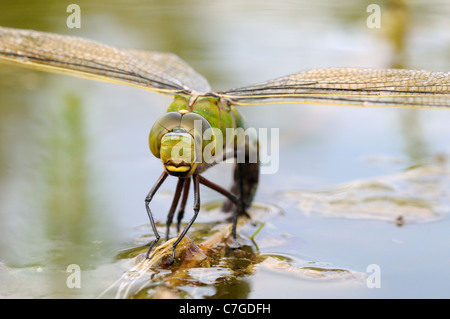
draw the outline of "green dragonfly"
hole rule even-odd
[[[83,38],[41,32],[0,27],[0,60],[36,69],[132,86],[170,96],[174,98],[166,113],[158,119],[150,131],[149,146],[152,153],[163,162],[164,170],[146,197],[145,206],[155,238],[149,245],[146,257],[150,259],[150,251],[160,239],[149,204],[159,188],[169,175],[177,177],[178,181],[172,203],[167,216],[166,229],[166,240],[177,208],[177,231],[179,232],[191,183],[194,191],[194,214],[173,245],[173,258],[176,247],[194,222],[200,210],[200,183],[215,190],[227,197],[222,210],[232,212],[232,236],[236,241],[236,225],[239,214],[249,216],[247,212],[256,191],[260,170],[258,152],[259,147],[257,137],[252,135],[239,139],[235,134],[230,139],[230,129],[247,129],[247,123],[237,110],[235,106],[289,103],[390,107],[427,108],[441,108],[450,107],[450,73],[394,69],[340,68],[316,69],[293,74],[253,85],[222,91],[212,91],[206,79],[174,54],[116,48]],[[230,191],[204,178],[201,174],[211,166],[223,161],[232,155],[235,163],[233,184]],[[209,139],[204,138],[208,131]]]

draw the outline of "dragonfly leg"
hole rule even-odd
[[[185,235],[192,225],[197,217],[199,212],[200,206],[200,198],[199,183],[199,179],[200,175],[196,174],[191,178],[193,178],[194,194],[194,204],[193,208],[194,212],[194,215],[182,232],[178,237],[178,238],[173,245],[172,260],[172,264],[175,258],[175,251],[176,247]]]
[[[218,192],[228,198],[233,204],[238,205],[239,205],[240,200],[235,194],[212,182],[202,176],[200,176],[200,183]],[[246,211],[246,209],[243,209],[242,212],[246,217],[251,218],[251,217]]]
[[[250,217],[248,214],[245,209],[245,206],[241,198],[239,198],[234,194],[231,192],[212,182],[202,176],[200,176],[200,183],[220,193],[225,196],[232,202],[236,205],[236,209],[234,211],[233,216],[233,220],[232,235],[234,240],[236,241],[237,237],[236,231],[238,216],[240,212],[247,216],[249,219]]]
[[[168,213],[166,223],[166,241],[169,239],[170,229],[175,211],[178,204],[179,200],[184,184],[184,180],[181,178],[179,178],[178,181],[173,199],[172,204]]]
[[[246,207],[244,203],[244,196],[243,175],[243,167],[241,163],[237,163],[238,167],[239,177],[239,191],[240,195],[238,200],[237,207],[234,211],[233,222],[233,228],[232,230],[233,238],[236,239],[236,231],[237,221],[239,213],[240,212],[250,218],[250,217],[246,211]]]
[[[177,214],[177,233],[179,233],[180,229],[181,221],[184,215],[185,208],[187,201],[189,192],[190,184],[190,178],[186,178],[184,183],[185,183],[184,187],[182,200],[180,205],[179,210]]]
[[[163,183],[167,177],[168,173],[164,171],[157,181],[148,194],[145,199],[145,203],[147,212],[153,232],[155,236],[155,240],[151,243],[149,248],[146,254],[146,258],[149,258],[149,255],[151,251],[154,246],[158,241],[160,238],[160,236],[156,228],[156,226],[150,209],[149,204],[155,194],[159,188]]]

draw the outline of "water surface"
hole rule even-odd
[[[261,261],[235,265],[223,263],[208,269],[191,269],[189,280],[179,287],[178,296],[189,298],[449,298],[448,176],[449,130],[450,113],[445,110],[370,109],[311,105],[279,105],[240,108],[252,127],[280,129],[280,163],[277,174],[262,175],[254,209],[255,220],[266,224],[246,247],[248,254],[266,257]],[[134,264],[134,259],[123,252],[140,248],[152,238],[144,205],[144,197],[162,171],[161,163],[151,155],[146,142],[150,128],[171,102],[169,98],[132,88],[43,73],[2,65],[0,71],[0,293],[2,297],[39,298],[152,297],[153,289],[164,282],[163,276],[151,281],[146,277],[126,294],[118,295],[115,284]],[[397,67],[448,72],[450,63],[449,6],[443,1],[409,1],[405,12],[401,2],[382,2],[381,29],[369,29],[366,24],[368,2],[298,1],[181,1],[175,5],[162,1],[109,2],[107,6],[87,1],[78,1],[82,11],[81,29],[68,29],[65,23],[67,16],[65,4],[58,1],[35,2],[22,0],[1,5],[0,25],[87,37],[116,46],[176,53],[207,78],[216,91],[253,83],[311,68],[354,66],[382,68]],[[175,179],[168,180],[151,204],[162,229],[175,185]],[[202,210],[194,231],[221,219],[206,206],[221,199],[220,195],[202,187]],[[231,183],[231,167],[221,165],[205,173],[207,177],[226,186]],[[67,267],[72,264],[80,265],[81,288],[67,288]],[[368,288],[369,265],[378,265],[381,272],[381,288]],[[248,240],[258,226],[246,225],[239,234]]]

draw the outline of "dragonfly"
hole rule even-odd
[[[260,173],[259,144],[257,136],[251,135],[238,137],[232,130],[249,128],[247,123],[237,108],[251,105],[278,104],[288,103],[370,107],[439,108],[450,108],[450,73],[419,70],[354,68],[331,68],[307,70],[252,85],[235,88],[224,91],[213,91],[206,79],[175,54],[141,50],[117,48],[84,38],[36,31],[0,27],[0,61],[40,70],[131,86],[169,96],[173,99],[166,112],[154,124],[149,133],[149,147],[152,154],[162,162],[164,170],[145,198],[145,207],[155,238],[148,246],[146,257],[151,258],[150,253],[160,238],[150,206],[152,200],[160,187],[169,175],[178,179],[171,206],[167,214],[166,229],[166,241],[176,210],[178,236],[173,245],[172,262],[175,257],[175,249],[197,218],[200,208],[200,184],[215,190],[226,197],[222,209],[230,214],[232,225],[232,236],[236,243],[237,236],[236,232],[238,216],[250,216],[247,212],[256,193]],[[231,157],[234,162],[234,174],[231,189],[227,189],[201,175],[210,167]],[[181,232],[180,227],[192,182],[194,195],[193,216]]]

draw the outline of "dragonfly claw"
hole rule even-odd
[[[175,247],[173,247],[171,261],[170,259],[167,263],[168,265],[172,265],[174,263],[175,259],[175,254],[176,250],[175,252]]]

